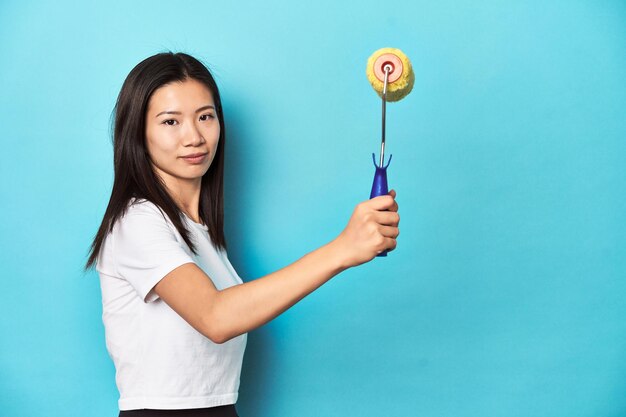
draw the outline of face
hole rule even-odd
[[[164,181],[169,190],[174,191],[189,183],[199,186],[202,177],[208,170],[213,160],[219,141],[220,127],[212,95],[205,85],[193,79],[167,84],[154,91],[149,101],[146,116],[146,145],[154,170]]]

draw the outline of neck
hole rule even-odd
[[[161,173],[161,177],[164,181],[167,190],[170,195],[179,208],[191,219],[197,223],[202,223],[202,222],[199,216],[199,203],[201,187],[201,178],[185,179],[177,178]]]
[[[181,187],[175,192],[170,191],[171,194],[174,200],[181,210],[192,220],[197,223],[202,223],[199,213],[200,184],[199,180],[197,186]]]

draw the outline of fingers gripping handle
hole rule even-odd
[[[371,191],[370,195],[370,199],[379,196],[388,194],[387,172],[387,168],[391,162],[392,156],[391,154],[388,163],[385,165],[377,166],[374,152],[372,155],[375,168],[375,173]],[[387,256],[387,251],[383,251],[383,252],[376,256],[383,257]]]

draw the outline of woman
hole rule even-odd
[[[111,197],[102,222],[92,245],[86,269],[95,265],[100,277],[107,348],[116,368],[116,380],[120,395],[120,416],[235,416],[240,373],[247,333],[274,318],[343,270],[369,261],[382,251],[395,249],[399,220],[395,192],[360,203],[354,211],[346,227],[337,238],[281,270],[247,283],[242,282],[227,258],[223,226],[224,118],[218,89],[209,71],[197,60],[187,54],[161,53],[142,61],[130,72],[121,89],[115,109],[114,144],[114,183]]]

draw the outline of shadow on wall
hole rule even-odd
[[[245,219],[248,211],[254,208],[246,208],[244,202],[248,200],[246,196],[249,192],[252,182],[252,178],[249,167],[245,164],[246,145],[249,141],[244,139],[246,135],[241,127],[245,125],[246,116],[231,109],[225,109],[226,129],[225,202],[225,231],[228,247],[228,256],[240,276],[246,281],[256,277],[251,264],[254,259],[247,255],[246,244],[247,240],[246,225]],[[267,399],[271,394],[274,379],[272,375],[273,361],[275,350],[273,340],[276,335],[271,331],[271,327],[265,326],[249,334],[243,365],[239,398],[237,405],[240,416],[267,415],[269,409]]]
[[[276,369],[274,358],[276,352],[274,340],[276,334],[267,327],[263,327],[249,334],[245,357],[244,358],[239,395],[239,399],[237,405],[238,412],[242,417],[249,416],[260,416],[269,415],[271,408],[268,399],[274,397],[273,392],[278,385],[272,368]]]

